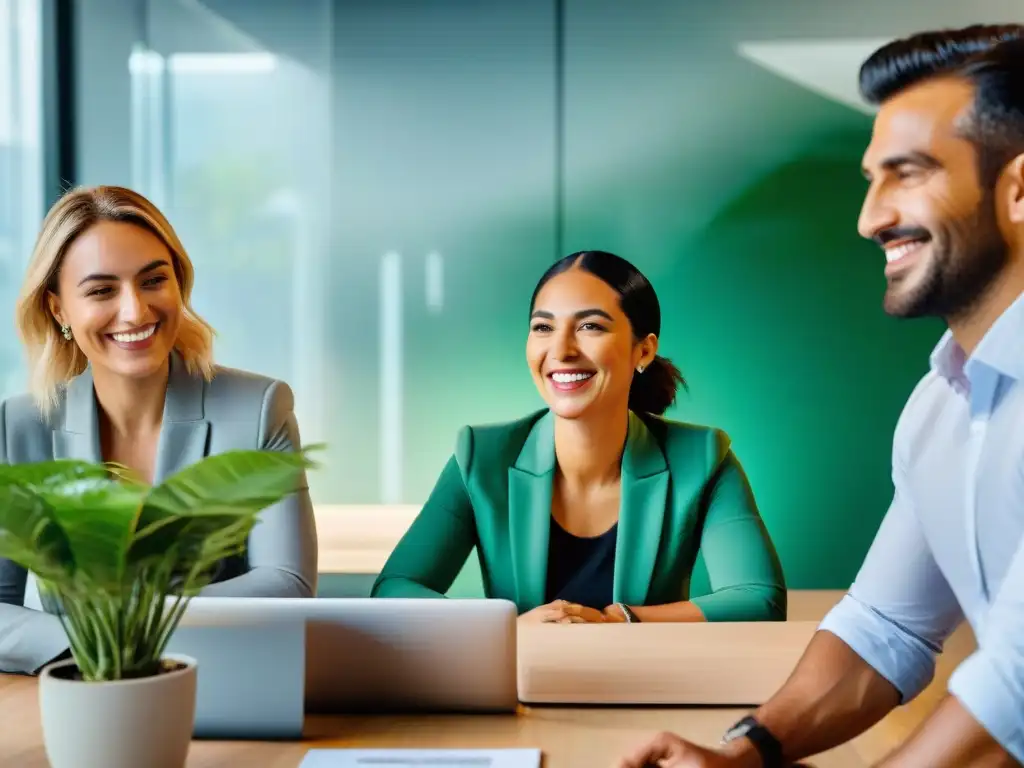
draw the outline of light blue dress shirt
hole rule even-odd
[[[1018,761],[1024,761],[1024,294],[994,324],[968,360],[948,331],[931,354],[931,368],[910,396],[895,430],[892,463],[894,498],[851,589],[819,626],[837,635],[900,691],[904,703],[919,694],[934,676],[935,658],[946,639],[965,617],[975,632],[979,648],[953,672],[947,687],[982,726]]]

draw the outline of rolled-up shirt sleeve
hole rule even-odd
[[[902,703],[913,700],[934,678],[935,659],[947,638],[963,619],[963,613],[953,592],[935,561],[905,487],[902,463],[895,449],[893,459],[894,497],[850,591],[825,617],[819,628],[837,636],[899,691]]]
[[[1018,547],[978,637],[978,649],[952,673],[947,688],[997,742],[1019,762],[1024,763],[1024,589],[1024,539]]]

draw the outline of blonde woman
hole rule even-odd
[[[43,223],[17,305],[16,324],[29,359],[30,393],[0,402],[0,463],[26,463],[68,458],[122,463],[153,484],[206,456],[233,449],[291,450],[300,443],[290,387],[281,381],[216,366],[212,359],[212,329],[190,308],[193,266],[170,224],[151,202],[132,190],[107,186],[72,190],[53,206]],[[203,595],[313,597],[317,580],[317,541],[311,502],[304,478],[295,494],[264,511],[243,556],[225,562]],[[45,611],[30,573],[0,558],[0,671],[32,673],[69,651],[59,618]]]

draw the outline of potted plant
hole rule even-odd
[[[195,719],[196,660],[164,655],[164,650],[189,601],[209,580],[217,562],[242,551],[261,510],[294,491],[301,472],[311,465],[307,449],[298,452],[234,451],[205,458],[152,488],[120,466],[68,460],[0,466],[0,554],[35,574],[43,603],[61,618],[73,658],[46,666],[40,676],[40,707],[46,753],[53,768],[180,768],[185,764]]]

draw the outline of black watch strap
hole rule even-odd
[[[728,730],[723,738],[723,744],[744,737],[751,742],[761,757],[763,768],[785,768],[782,746],[774,736],[752,716],[746,716]]]

